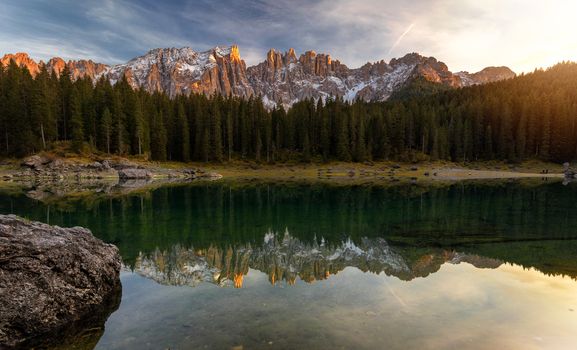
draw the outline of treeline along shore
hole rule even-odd
[[[386,102],[345,101],[341,98],[328,98],[324,101],[304,100],[286,108],[279,106],[271,110],[266,108],[258,96],[245,99],[235,97],[194,95],[170,98],[165,94],[133,90],[124,78],[114,84],[104,78],[94,82],[87,78],[72,80],[67,68],[58,76],[44,69],[33,78],[27,70],[12,63],[0,68],[0,157],[21,157],[51,148],[58,141],[69,141],[75,151],[94,151],[122,155],[140,155],[152,160],[223,162],[238,159],[272,163],[287,161],[334,161],[357,162],[388,160],[402,161],[445,160],[454,162],[491,160],[516,161],[535,159],[551,162],[571,161],[577,158],[577,63],[565,63],[497,83],[450,90],[422,80],[413,81]]]

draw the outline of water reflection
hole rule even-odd
[[[451,348],[572,349],[577,341],[577,229],[574,201],[577,196],[577,184],[505,182],[429,186],[403,185],[399,187],[253,184],[245,185],[221,183],[181,185],[124,195],[94,194],[68,197],[30,197],[30,193],[0,193],[0,211],[65,226],[81,225],[90,228],[96,236],[119,247],[126,267],[122,275],[123,292],[121,306],[109,319],[97,349],[129,349],[261,348],[369,349],[382,348]]]
[[[223,284],[241,285],[247,270],[253,268],[266,273],[272,281],[294,282],[297,277],[305,281],[319,280],[336,273],[346,266],[354,266],[363,271],[384,272],[404,280],[425,276],[453,259],[453,255],[476,256],[536,268],[545,273],[577,276],[577,220],[573,204],[577,194],[577,183],[563,186],[559,183],[495,181],[461,183],[435,186],[403,185],[390,187],[376,186],[336,186],[312,184],[267,184],[201,183],[163,187],[154,190],[120,195],[116,191],[62,197],[56,189],[52,197],[30,198],[30,189],[23,193],[0,193],[0,213],[17,213],[28,218],[65,226],[82,226],[90,228],[96,236],[119,247],[126,266],[138,270],[164,283],[194,285],[201,281]],[[329,259],[343,250],[351,259]],[[364,253],[353,257],[357,248]]]
[[[249,244],[225,247],[211,246],[205,249],[184,248],[180,244],[164,251],[157,249],[151,254],[140,253],[132,270],[161,284],[197,286],[204,282],[225,286],[242,287],[245,275],[252,269],[266,274],[271,285],[279,283],[294,285],[298,279],[308,283],[327,279],[349,267],[353,267],[363,272],[393,276],[406,281],[419,277],[425,277],[439,270],[444,263],[457,264],[465,261],[479,268],[497,268],[504,262],[500,260],[444,249],[430,249],[412,262],[406,250],[392,247],[382,238],[362,238],[358,245],[349,239],[339,244],[327,244],[323,238],[318,244],[315,239],[311,243],[303,242],[287,233],[283,235],[267,233],[262,244],[254,246]]]
[[[426,247],[430,246],[453,247],[466,244],[478,244],[576,239],[577,216],[574,212],[574,200],[577,195],[577,184],[563,186],[559,183],[490,182],[486,183],[460,183],[436,187],[413,185],[402,185],[394,187],[368,186],[355,186],[351,187],[307,184],[278,185],[274,184],[253,184],[243,185],[222,183],[196,184],[167,187],[125,195],[85,194],[36,200],[21,194],[0,194],[0,212],[19,214],[29,218],[64,226],[82,226],[90,228],[96,236],[119,247],[125,262],[131,266],[141,252],[166,251],[176,244],[197,249],[216,246],[258,245],[262,243],[267,232],[283,233],[287,229],[293,237],[305,242],[322,237],[330,244],[337,244],[349,238],[358,245],[362,238],[385,238],[389,244]]]
[[[196,349],[203,348],[226,349],[242,347],[246,349],[304,349],[453,349],[573,349],[576,341],[577,311],[577,282],[567,278],[546,276],[539,272],[514,265],[504,264],[495,269],[479,269],[467,263],[442,265],[436,273],[407,282],[381,274],[365,273],[355,268],[349,267],[324,281],[310,284],[298,280],[294,286],[284,288],[272,287],[267,275],[257,270],[249,269],[243,289],[219,288],[209,283],[202,284],[195,288],[166,286],[131,273],[124,273],[122,278],[126,293],[121,308],[107,321],[107,330],[98,345],[97,349]]]

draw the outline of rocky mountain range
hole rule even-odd
[[[422,78],[428,81],[455,88],[498,81],[514,77],[515,73],[506,67],[488,67],[477,73],[460,72],[452,73],[445,64],[432,57],[424,57],[414,52],[389,62],[381,61],[366,64],[359,68],[351,69],[338,60],[332,59],[330,55],[308,51],[298,56],[293,48],[284,53],[271,48],[264,61],[254,66],[247,67],[237,46],[215,48],[199,53],[189,48],[175,48],[155,49],[126,63],[110,66],[89,60],[65,61],[57,57],[45,62],[36,62],[25,53],[9,54],[0,59],[3,65],[8,65],[12,59],[20,66],[26,66],[33,76],[44,66],[59,75],[67,64],[73,79],[88,77],[95,80],[105,77],[114,83],[125,77],[131,86],[151,92],[162,91],[172,96],[195,93],[231,95],[243,97],[260,96],[269,108],[281,102],[285,107],[307,98],[341,97],[349,101],[359,98],[368,101],[384,101],[413,79]]]

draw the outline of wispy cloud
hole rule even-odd
[[[387,54],[388,55],[390,55],[394,50],[401,42],[406,35],[412,30],[415,25],[415,23],[411,23],[408,28],[404,31],[394,43],[389,50]]]
[[[577,22],[572,18],[577,6],[572,0],[488,0],[481,2],[474,0],[320,0],[316,1],[298,0],[86,0],[82,1],[70,0],[5,0],[0,3],[0,52],[26,51],[43,60],[57,54],[66,59],[87,57],[107,63],[119,63],[157,47],[172,47],[189,46],[197,50],[204,50],[217,45],[238,44],[247,63],[254,64],[264,59],[268,48],[287,50],[292,47],[298,52],[309,50],[328,53],[351,67],[357,67],[368,61],[387,59],[413,51],[445,61],[452,70],[477,70],[489,65],[505,64],[521,71],[531,70],[536,66],[545,66],[564,59],[577,59]]]

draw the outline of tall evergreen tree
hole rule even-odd
[[[84,127],[80,96],[78,90],[75,88],[73,88],[69,100],[69,105],[68,109],[70,113],[70,123],[72,142],[73,147],[75,151],[81,151],[83,147],[84,137]]]

